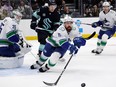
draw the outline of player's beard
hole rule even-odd
[[[69,32],[73,29],[72,28],[71,26],[67,26],[66,28],[67,32]]]

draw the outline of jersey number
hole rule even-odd
[[[0,25],[0,34],[4,25],[2,22]]]

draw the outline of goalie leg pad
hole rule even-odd
[[[24,59],[24,54],[21,54],[15,57],[4,57],[0,56],[0,69],[4,69],[13,68],[17,68],[22,66]]]

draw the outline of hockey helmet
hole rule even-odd
[[[68,15],[67,14],[64,18],[64,22],[63,20],[64,24],[66,22],[74,22],[72,17]]]
[[[104,2],[102,6],[104,6],[102,7],[106,6],[110,7],[110,3],[108,2]]]
[[[49,7],[51,5],[57,5],[55,1],[56,0],[51,0],[53,1],[49,1],[48,3]]]
[[[49,5],[49,10],[50,12],[54,12],[57,7],[57,6],[54,0],[50,2],[49,0],[48,7]]]
[[[19,23],[22,18],[23,14],[22,16],[22,12],[21,14],[20,12],[16,10],[17,11],[14,11],[12,12],[15,20],[17,20],[15,21]]]

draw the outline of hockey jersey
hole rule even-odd
[[[36,23],[39,28],[40,26],[41,30],[49,31],[47,32],[52,33],[53,33],[54,30],[56,30],[56,28],[60,27],[58,26],[60,23],[60,14],[55,10],[54,12],[50,12],[48,7],[42,7],[33,13],[31,23]]]
[[[51,45],[55,47],[63,45],[65,42],[73,40],[75,37],[80,37],[81,35],[79,32],[79,31],[76,25],[74,24],[73,23],[72,30],[69,32],[68,33],[64,26],[64,24],[62,24],[53,34],[52,36],[46,39],[47,42],[51,44]]]
[[[105,15],[104,11],[101,11],[99,15],[99,20],[103,22],[103,27],[102,25],[103,29],[102,30],[112,29],[112,28],[116,23],[116,12],[112,10],[111,10],[106,14]]]
[[[18,34],[17,36],[18,28],[18,24],[14,21],[16,20],[11,19],[10,17],[6,17],[0,24],[0,47],[7,46],[13,44],[14,42],[18,42],[19,40],[18,36],[17,38]],[[15,36],[17,37],[14,37]],[[13,37],[13,38],[12,39],[12,37]]]

